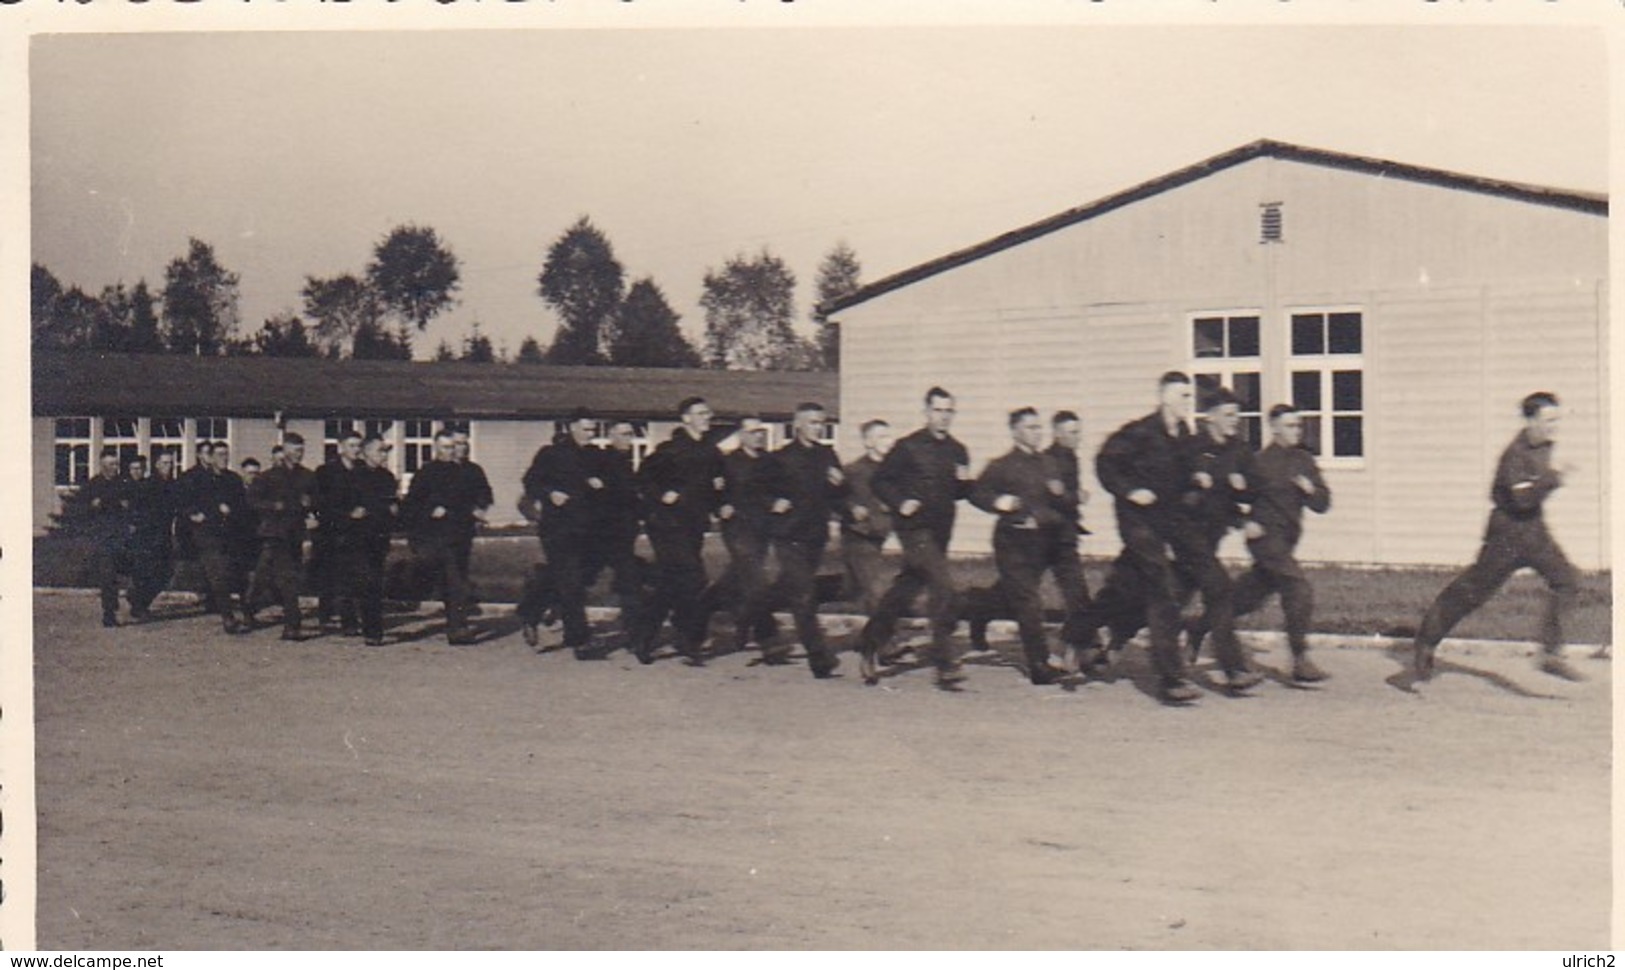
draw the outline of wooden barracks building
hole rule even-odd
[[[519,524],[520,479],[538,448],[552,440],[556,422],[583,405],[604,421],[631,420],[639,434],[633,453],[638,460],[675,429],[677,403],[692,394],[707,398],[722,428],[750,415],[769,422],[772,447],[787,440],[787,426],[797,402],[820,401],[837,417],[837,380],[834,374],[286,358],[102,354],[36,354],[33,359],[33,520],[36,534],[48,529],[64,494],[95,474],[97,454],[110,445],[125,457],[169,450],[190,468],[198,440],[225,440],[232,448],[233,466],[250,455],[265,463],[283,431],[297,431],[306,441],[306,465],[313,467],[334,450],[343,429],[354,427],[392,442],[392,469],[405,483],[430,456],[434,432],[449,425],[469,431],[472,459],[484,467],[496,497],[489,518],[493,525]]]
[[[1608,201],[1604,195],[1512,183],[1262,140],[872,283],[828,308],[841,326],[841,413],[851,427],[878,415],[906,430],[919,425],[922,391],[940,383],[959,398],[956,430],[978,466],[1010,447],[1004,417],[1015,406],[1076,410],[1084,421],[1090,555],[1113,555],[1117,548],[1110,497],[1092,479],[1092,455],[1112,429],[1154,409],[1156,376],[1174,368],[1231,388],[1243,399],[1253,435],[1271,404],[1290,401],[1306,412],[1309,439],[1334,493],[1332,512],[1308,522],[1302,557],[1344,563],[1458,565],[1472,560],[1481,537],[1495,461],[1521,423],[1517,403],[1530,390],[1554,390],[1568,407],[1558,455],[1580,468],[1547,503],[1547,520],[1577,566],[1594,569],[1609,566],[1607,274]],[[958,549],[987,548],[989,518],[966,509],[954,539]]]

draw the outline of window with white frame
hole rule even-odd
[[[1253,312],[1215,312],[1191,315],[1191,370],[1197,393],[1222,387],[1229,389],[1239,399],[1243,433],[1248,442],[1257,447],[1262,441],[1262,399],[1260,341],[1260,315]]]
[[[833,447],[836,443],[836,426],[834,422],[826,420],[821,431],[819,442]],[[786,444],[794,440],[795,436],[793,421],[783,423],[779,429],[782,442]]]
[[[149,453],[154,463],[161,454],[170,454],[173,458],[177,471],[185,469],[185,422],[183,418],[169,417],[153,417],[149,423]]]
[[[1363,367],[1363,314],[1358,310],[1349,309],[1293,311],[1290,316],[1290,352],[1288,366],[1291,401],[1303,415],[1304,447],[1319,458],[1357,460],[1365,457]]]
[[[400,472],[404,487],[409,484],[410,476],[433,459],[434,422],[430,419],[407,419],[403,423]]]
[[[337,459],[339,452],[339,445],[346,434],[360,430],[361,422],[345,418],[329,418],[324,420],[323,447],[323,464]]]
[[[221,417],[199,417],[195,419],[194,443],[223,441],[230,445],[229,426],[229,420]]]
[[[92,419],[87,417],[75,418],[59,418],[55,420],[55,461],[54,484],[60,487],[71,487],[83,484],[94,474],[91,464],[92,436]]]
[[[130,460],[141,454],[141,448],[139,430],[139,419],[131,417],[107,417],[102,420],[102,448],[114,448],[117,452],[121,471],[126,468]]]

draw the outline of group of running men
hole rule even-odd
[[[965,681],[957,624],[969,622],[971,645],[984,649],[991,620],[1015,619],[1030,681],[1043,686],[1099,672],[1144,627],[1162,698],[1183,704],[1199,697],[1187,673],[1208,642],[1229,692],[1245,692],[1263,680],[1235,636],[1234,621],[1280,594],[1295,682],[1314,683],[1327,677],[1307,654],[1314,591],[1295,555],[1306,510],[1325,513],[1332,496],[1303,440],[1303,417],[1289,404],[1268,410],[1268,443],[1256,452],[1242,433],[1240,403],[1225,388],[1204,389],[1199,402],[1189,376],[1172,370],[1157,380],[1157,409],[1110,434],[1095,459],[1096,478],[1112,496],[1123,549],[1092,596],[1077,552],[1088,494],[1080,485],[1078,415],[1063,410],[1045,419],[1032,407],[1009,412],[1012,447],[973,476],[967,448],[951,435],[956,399],[939,386],[924,394],[924,427],[895,440],[885,420],[861,425],[864,454],[844,467],[825,440],[826,409],[813,401],[795,407],[789,442],[770,451],[768,425],[749,417],[725,434],[712,432],[713,409],[699,397],[678,404],[679,426],[638,466],[633,461],[634,426],[611,421],[604,447],[593,444],[601,424],[585,409],[573,413],[525,471],[520,511],[537,524],[545,561],[528,576],[517,610],[526,643],[539,646],[541,626],[561,622],[564,644],[583,660],[604,657],[613,644],[595,640],[586,616],[587,590],[609,570],[626,645],[641,663],[653,663],[667,621],[687,663],[703,665],[712,613],[731,612],[736,650],[756,644],[766,665],[789,664],[792,650],[773,614],[787,610],[814,677],[829,678],[841,663],[817,617],[821,602],[838,596],[818,580],[833,521],[838,523],[847,599],[868,616],[858,638],[862,677],[868,684],[910,651],[893,643],[898,621],[923,593],[932,638],[923,651],[944,690]],[[384,563],[393,531],[405,531],[420,575],[443,591],[449,642],[473,643],[468,565],[475,534],[493,499],[484,471],[468,458],[467,436],[444,430],[402,499],[382,439],[344,435],[335,457],[314,472],[303,466],[303,440],[289,432],[269,470],[233,473],[224,444],[200,446],[199,466],[176,478],[163,464],[152,478],[138,457],[122,477],[113,452],[83,492],[96,536],[104,623],[117,625],[117,572],[129,572],[131,616],[142,620],[168,576],[169,523],[202,563],[211,599],[230,633],[253,629],[272,588],[282,605],[283,637],[300,639],[299,572],[307,524],[315,523],[311,566],[321,623],[381,645]],[[1577,593],[1578,577],[1545,526],[1541,506],[1566,471],[1550,458],[1561,415],[1557,396],[1539,391],[1521,402],[1525,426],[1503,453],[1490,494],[1494,506],[1477,561],[1441,593],[1424,618],[1413,645],[1416,673],[1431,676],[1437,643],[1520,567],[1537,569],[1549,585],[1540,669],[1578,680],[1562,656],[1562,617]],[[949,566],[948,545],[961,499],[993,515],[994,585],[960,591]],[[1234,529],[1243,533],[1253,566],[1233,579],[1218,558],[1219,543]],[[1058,643],[1051,644],[1039,591],[1044,573],[1051,573],[1064,603]],[[706,574],[705,536],[718,527],[730,561],[714,581]],[[881,549],[893,535],[901,549],[902,569],[889,577]],[[648,537],[652,564],[635,553],[640,533]],[[1184,618],[1199,593],[1201,610]]]

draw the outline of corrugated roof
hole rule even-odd
[[[820,307],[823,313],[832,314],[913,283],[1149,197],[1263,156],[1515,199],[1521,201],[1607,216],[1608,195],[1497,180],[1379,159],[1299,146],[1270,140],[1259,140],[1133,187],[891,275]]]
[[[797,403],[813,399],[838,415],[839,375],[829,372],[758,372],[655,368],[565,367],[538,365],[256,357],[206,357],[163,355],[46,353],[33,356],[33,413],[38,416],[268,416],[279,410],[292,417],[556,418],[576,407],[587,407],[603,417],[651,418],[671,415],[680,400],[691,395],[703,396],[720,416],[788,419]]]

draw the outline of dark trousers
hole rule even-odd
[[[769,542],[764,527],[732,524],[723,528],[724,543],[729,553],[729,564],[721,575],[707,586],[702,596],[700,628],[707,629],[711,615],[721,608],[733,613],[736,631],[736,647],[742,649],[754,632],[759,642],[770,638],[777,629],[772,617],[766,573],[769,550]]]
[[[124,567],[124,554],[118,539],[97,540],[92,547],[87,564],[87,576],[90,583],[99,589],[102,614],[104,619],[114,618],[118,611],[118,578]]]
[[[349,585],[342,574],[341,557],[337,546],[339,542],[337,528],[324,521],[311,535],[310,554],[307,570],[318,599],[317,612],[318,622],[326,622],[340,615],[341,586]]]
[[[277,600],[282,606],[284,632],[298,633],[301,623],[301,610],[299,602],[300,573],[302,544],[297,545],[286,536],[262,538],[260,554],[255,567],[253,581],[247,595],[248,603],[255,604],[261,602],[269,587],[275,590]]]
[[[590,642],[591,634],[585,611],[587,583],[585,573],[587,535],[568,531],[541,534],[541,542],[547,563],[547,571],[552,583],[555,605],[563,625],[564,645],[571,648],[582,648]]]
[[[1113,591],[1103,590],[1086,624],[1089,628],[1133,622],[1135,603],[1143,601],[1144,617],[1150,633],[1153,664],[1165,684],[1184,680],[1186,664],[1178,642],[1181,625],[1181,604],[1190,586],[1201,591],[1204,602],[1203,621],[1211,631],[1216,654],[1224,671],[1237,672],[1249,666],[1234,636],[1233,583],[1215,555],[1208,531],[1184,516],[1119,506],[1118,525],[1124,544],[1120,573],[1113,575],[1118,584]]]
[[[911,529],[899,532],[903,555],[903,567],[883,596],[863,630],[862,641],[866,651],[875,651],[892,637],[899,618],[923,590],[928,594],[927,611],[931,626],[933,660],[939,669],[957,669],[960,661],[959,650],[951,637],[957,623],[956,595],[947,558],[946,538],[939,539],[930,529]]]
[[[168,548],[166,544],[134,548],[130,555],[131,585],[129,600],[133,613],[144,613],[148,611],[159,593],[167,586],[171,575],[172,565]]]
[[[1526,566],[1535,569],[1547,583],[1548,595],[1540,626],[1539,639],[1545,651],[1555,653],[1561,651],[1563,619],[1574,603],[1579,587],[1579,575],[1550,534],[1541,518],[1517,520],[1498,510],[1492,514],[1477,560],[1440,593],[1424,617],[1417,640],[1435,647],[1459,621],[1489,600],[1515,571]]]
[[[883,555],[884,540],[858,534],[843,530],[841,534],[841,551],[846,573],[846,599],[857,604],[864,614],[873,615],[885,590]]]
[[[793,616],[799,639],[808,653],[809,663],[815,670],[828,670],[835,665],[834,653],[829,649],[817,616],[818,601],[817,578],[827,540],[825,536],[814,538],[775,538],[771,544],[778,563],[779,573],[774,587],[776,599],[788,604]]]
[[[999,577],[998,590],[1017,622],[1024,653],[1030,670],[1037,670],[1047,663],[1050,652],[1044,628],[1040,589],[1043,575],[1050,565],[1050,551],[1054,544],[1045,530],[1024,530],[1001,528],[994,533],[994,558]]]
[[[622,629],[629,629],[630,620],[640,611],[640,599],[644,581],[643,566],[635,554],[636,541],[638,533],[634,523],[634,528],[598,528],[587,541],[582,570],[582,586],[590,589],[596,582],[601,572],[606,569],[611,571],[611,589],[619,601]]]
[[[1078,551],[1075,529],[1070,525],[1061,530],[1045,530],[1045,538],[1038,553],[1045,569],[1053,574],[1064,605],[1063,623],[1060,633],[1062,643],[1081,649],[1093,644],[1096,632],[1087,625],[1088,612],[1093,604]],[[1000,578],[994,586],[969,590],[962,598],[962,617],[973,624],[984,624],[993,619],[1011,619],[1020,620],[1016,605],[1007,593],[1003,567],[999,565],[997,554],[998,539],[995,535],[995,565],[999,566]],[[1141,603],[1137,608],[1143,618],[1144,607]]]
[[[234,600],[242,592],[242,576],[231,537],[224,534],[197,529],[194,533],[193,542],[199,561],[204,571],[209,597],[226,620],[231,621],[234,616]]]
[[[447,637],[457,636],[468,630],[469,588],[459,552],[459,539],[444,537],[425,537],[414,543],[412,549],[422,575],[432,584],[438,583],[442,593],[447,622]]]
[[[635,634],[640,639],[653,639],[669,615],[678,637],[679,650],[688,655],[698,655],[705,636],[702,596],[706,587],[706,573],[702,552],[705,532],[695,529],[656,528],[648,532],[655,559],[654,572],[655,589],[641,613]]]
[[[336,586],[333,593],[333,609],[346,630],[359,626],[364,636],[371,639],[381,638],[383,634],[384,565],[389,548],[388,534],[342,532],[335,536],[330,548],[332,572]]]
[[[1239,617],[1253,612],[1260,608],[1272,593],[1280,594],[1289,646],[1294,657],[1302,657],[1307,651],[1307,635],[1313,611],[1313,590],[1300,564],[1295,560],[1293,546],[1284,540],[1267,536],[1248,542],[1255,564],[1235,582],[1234,615]]]

